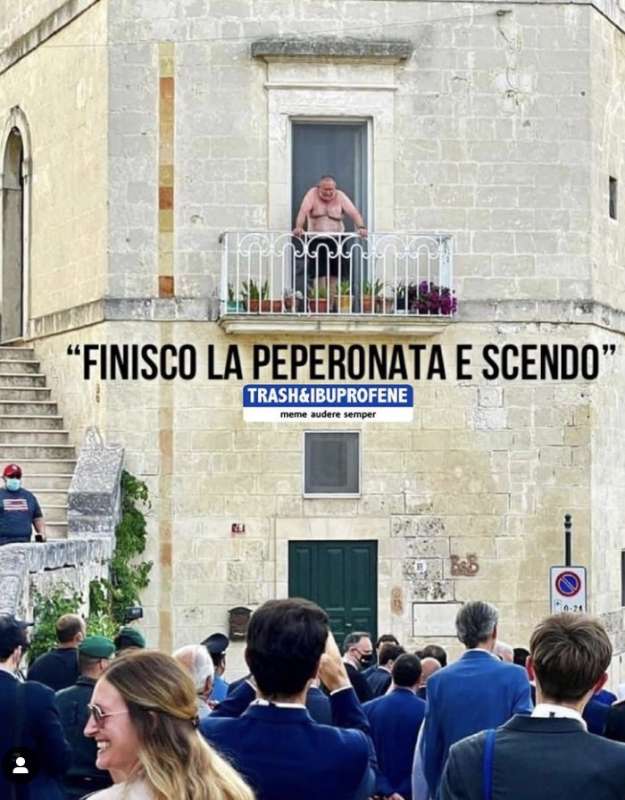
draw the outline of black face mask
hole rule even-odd
[[[368,655],[360,657],[359,661],[361,669],[366,669],[375,663],[375,658],[373,653]]]

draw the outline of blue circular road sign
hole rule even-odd
[[[581,581],[579,577],[576,573],[569,571],[565,571],[556,576],[555,585],[559,594],[565,597],[573,597],[578,594],[581,588]]]

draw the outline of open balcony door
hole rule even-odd
[[[367,122],[293,122],[292,131],[292,223],[293,224],[305,193],[318,183],[320,177],[326,174],[332,175],[337,180],[337,187],[348,195],[359,209],[368,225],[368,169]],[[354,227],[351,220],[345,218],[346,231],[353,231]]]

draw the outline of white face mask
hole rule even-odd
[[[7,490],[12,491],[16,491],[20,489],[21,484],[21,480],[17,478],[6,478],[5,481]]]

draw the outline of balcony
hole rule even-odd
[[[452,241],[450,235],[422,233],[371,233],[364,239],[352,233],[326,234],[305,234],[301,239],[283,231],[229,231],[221,234],[222,260],[220,307],[220,324],[227,333],[294,332],[328,332],[418,335],[434,335],[449,323],[457,308],[453,285]]]

